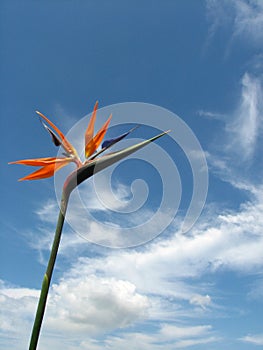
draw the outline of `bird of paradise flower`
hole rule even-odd
[[[98,172],[144,147],[167,133],[167,131],[149,139],[116,152],[113,152],[99,157],[102,153],[127,136],[139,126],[134,127],[127,132],[114,138],[102,142],[110,123],[112,115],[110,116],[94,137],[94,130],[98,105],[96,101],[90,121],[85,133],[85,161],[81,161],[79,155],[74,147],[56,125],[51,122],[47,117],[38,111],[36,113],[39,115],[44,126],[50,135],[54,144],[63,148],[63,153],[64,157],[51,157],[32,159],[28,159],[11,162],[8,164],[18,164],[41,167],[32,173],[18,180],[21,181],[42,179],[51,177],[60,169],[70,163],[75,163],[77,168],[66,178],[63,189],[59,214],[54,238],[46,271],[43,279],[42,286],[35,318],[30,341],[29,350],[35,350],[37,346],[46,305],[48,293],[53,271],[59,246],[69,198],[72,191],[81,183]],[[97,150],[101,144],[101,150]]]

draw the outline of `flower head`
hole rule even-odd
[[[11,162],[8,164],[19,164],[33,166],[39,166],[40,168],[32,173],[18,180],[20,181],[27,180],[34,180],[46,178],[53,176],[56,171],[70,163],[75,163],[77,168],[77,174],[80,175],[87,174],[85,176],[89,177],[94,169],[95,165],[99,164],[101,169],[106,167],[121,159],[127,155],[134,152],[148,143],[153,141],[166,133],[163,133],[151,139],[117,152],[112,153],[98,159],[97,157],[106,150],[121,140],[135,130],[138,126],[131,129],[127,132],[114,138],[102,142],[111,120],[111,115],[94,137],[94,129],[98,107],[98,102],[95,103],[91,118],[85,133],[85,154],[86,160],[82,162],[76,150],[63,133],[59,129],[56,125],[51,122],[47,117],[38,111],[35,112],[39,115],[43,125],[50,135],[54,144],[60,146],[64,149],[63,153],[64,157],[51,157],[32,159],[28,159]],[[97,151],[101,143],[102,147],[100,151]]]

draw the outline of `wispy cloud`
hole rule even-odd
[[[241,97],[239,105],[234,113],[234,120],[227,127],[227,131],[230,135],[229,136],[230,141],[229,145],[234,152],[245,159],[253,156],[256,145],[259,132],[261,131],[260,126],[260,122],[262,122],[263,114],[262,102],[262,97],[263,97],[261,84],[259,79],[251,77],[247,72],[242,79],[242,88]]]
[[[243,48],[244,52],[250,46],[252,58],[246,64],[244,73],[240,81],[239,88],[239,99],[233,103],[232,109],[218,111],[200,110],[199,115],[206,117],[219,119],[225,123],[225,127],[224,132],[220,132],[216,143],[219,147],[213,147],[213,155],[210,154],[210,164],[224,180],[234,183],[240,188],[246,186],[245,172],[254,165],[254,158],[258,160],[259,146],[262,139],[263,104],[262,102],[263,92],[262,88],[263,84],[262,55],[263,23],[263,3],[259,0],[253,0],[249,1],[241,0],[206,0],[207,17],[210,24],[208,36],[208,45],[212,44],[216,39],[216,35],[224,35],[225,51],[222,56],[227,55],[231,58],[231,51],[234,45],[238,45],[239,50]],[[240,172],[241,167],[244,171]]]
[[[209,42],[211,41],[220,27],[224,27],[231,28],[230,32],[229,44],[234,42],[237,39],[246,40],[247,44],[249,45],[253,44],[261,47],[263,36],[263,4],[261,0],[253,0],[249,1],[241,0],[207,0],[206,2],[208,19],[210,21]]]
[[[252,335],[253,334],[245,336],[239,339],[241,340],[241,341],[255,345],[262,346],[263,344],[263,334],[254,334]]]
[[[202,336],[208,333],[212,328],[212,326],[208,325],[189,327],[185,327],[174,325],[168,324],[164,324],[160,330],[160,334],[166,337],[166,339],[169,338],[175,340],[179,338],[191,338],[199,336]]]
[[[234,36],[239,37],[246,38],[253,41],[257,44],[261,45],[263,37],[263,4],[261,0],[244,1],[236,0],[232,0],[233,7],[235,11],[234,30]]]
[[[145,246],[143,250],[117,251],[113,254],[90,259],[82,258],[75,262],[67,278],[76,278],[93,274],[97,274],[132,282],[143,293],[153,293],[158,295],[167,294],[187,300],[193,305],[209,306],[212,301],[208,291],[202,292],[184,283],[182,279],[190,277],[199,277],[206,272],[208,267],[214,271],[222,266],[237,271],[253,270],[263,263],[261,251],[263,242],[261,232],[263,224],[262,218],[263,196],[261,187],[253,187],[248,185],[247,190],[253,189],[253,196],[250,201],[243,203],[238,210],[227,210],[221,213],[209,212],[192,230],[190,236],[175,234],[177,227],[175,222],[168,238],[156,240]],[[82,254],[85,241],[71,231],[65,230],[60,252],[66,257],[73,259]],[[39,236],[39,240],[36,240],[35,235],[30,244],[34,244],[35,249],[47,250],[52,239],[51,231],[46,228],[46,232]],[[49,201],[45,207],[45,216],[42,210],[37,211],[42,219],[53,213],[53,206]],[[89,231],[99,234],[99,227],[96,222],[89,222]],[[114,234],[114,228],[105,230],[105,235]],[[177,289],[173,288],[171,277],[177,280]],[[86,217],[82,225],[87,225]],[[79,253],[74,256],[74,251]],[[151,271],[155,271],[154,276]]]
[[[217,269],[222,266],[239,271],[254,269],[262,265],[263,262],[261,252],[263,242],[261,232],[261,228],[263,223],[261,218],[262,202],[259,196],[259,201],[251,202],[242,205],[239,211],[234,212],[223,213],[204,226],[197,227],[193,230],[191,236],[174,235],[169,239],[152,243],[145,251],[141,252],[117,253],[106,258],[90,261],[85,264],[83,259],[76,270],[84,272],[85,266],[89,266],[88,272],[103,271],[107,271],[107,274],[113,274],[120,277],[126,276],[135,283],[139,289],[145,292],[154,292],[162,294],[162,289],[167,296],[167,293],[180,298],[179,288],[174,289],[171,280],[171,276],[174,278],[198,277],[207,270],[207,266],[213,269]],[[184,289],[181,297],[193,299],[192,289],[189,287],[188,293]],[[132,266],[137,266],[140,274],[133,270]],[[154,270],[155,272],[154,277],[150,272]],[[154,268],[158,265],[158,269]]]
[[[260,151],[263,131],[263,105],[262,101],[263,95],[261,80],[247,73],[245,73],[241,81],[240,92],[240,96],[232,111],[230,111],[223,121],[225,125],[219,133],[217,140],[211,146],[211,151],[207,151],[206,154],[210,170],[222,180],[228,182],[236,188],[248,194],[255,194],[257,191],[256,187],[261,183],[260,173],[260,168],[258,168],[259,160],[262,156]],[[256,170],[256,174],[250,175],[253,169]]]
[[[226,119],[226,115],[224,114],[222,114],[217,112],[202,110],[203,109],[199,110],[198,109],[197,113],[199,116],[204,117],[209,119],[218,120],[224,121]]]
[[[239,96],[231,111],[221,113],[199,110],[197,113],[201,116],[221,120],[224,128],[218,130],[218,135],[211,146],[211,150],[206,153],[208,162],[211,170],[221,177],[225,181],[232,183],[237,188],[254,192],[252,180],[247,181],[247,175],[244,171],[240,172],[240,168],[245,169],[251,168],[258,163],[258,159],[261,158],[260,150],[263,132],[263,96],[262,81],[261,76],[257,77],[247,72],[243,76],[240,82],[240,88]],[[257,156],[256,161],[253,159]]]
[[[106,348],[113,349],[124,350],[127,345],[131,348],[150,350],[151,349],[156,350],[160,350],[164,348],[170,350],[184,348],[200,344],[205,344],[217,342],[219,339],[214,333],[210,325],[204,325],[191,327],[181,326],[179,325],[163,324],[160,328],[155,330],[154,334],[133,333],[123,334],[123,338],[119,336],[115,337],[109,337],[105,342]]]
[[[202,307],[204,309],[210,305],[211,303],[211,297],[208,295],[194,295],[190,300],[190,304],[196,305]]]

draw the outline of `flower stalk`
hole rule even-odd
[[[61,238],[62,231],[66,213],[69,198],[70,197],[63,192],[62,196],[60,209],[56,229],[55,234],[51,251],[46,271],[43,279],[41,291],[33,327],[30,341],[29,350],[33,350],[37,349],[37,345],[40,333],[42,323],[45,311],[49,289],[53,272],[56,259]]]
[[[65,166],[71,162],[75,163],[77,167],[67,178],[64,184],[63,188],[59,214],[54,238],[46,271],[43,280],[38,304],[30,341],[29,350],[36,350],[38,342],[44,315],[47,302],[48,294],[56,259],[59,247],[69,199],[71,193],[77,186],[90,177],[142,148],[166,134],[168,131],[134,145],[121,150],[97,157],[128,135],[138,127],[138,125],[125,133],[115,138],[103,142],[101,151],[96,152],[104,137],[111,119],[111,115],[94,137],[94,126],[98,107],[98,103],[96,103],[87,129],[85,135],[85,152],[86,160],[82,162],[73,145],[69,142],[65,136],[48,118],[41,113],[37,111],[45,128],[50,135],[54,144],[63,148],[65,157],[52,157],[33,159],[28,159],[12,162],[9,164],[19,164],[33,166],[40,166],[41,168],[22,178],[18,181],[42,179],[53,176],[56,171]],[[50,125],[48,126],[44,123],[42,119]]]

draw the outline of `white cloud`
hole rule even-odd
[[[201,278],[203,274],[214,272],[220,269],[226,269],[243,273],[260,271],[263,265],[263,237],[262,233],[263,221],[262,217],[263,201],[259,191],[258,197],[252,202],[244,203],[239,210],[220,214],[217,218],[204,223],[192,230],[192,234],[187,236],[173,234],[169,239],[162,240],[161,238],[140,251],[117,251],[113,254],[96,258],[80,258],[68,273],[65,278],[80,278],[91,274],[95,274],[128,281],[137,287],[138,293],[148,296],[151,303],[149,314],[150,319],[170,319],[176,315],[200,313],[202,309],[205,310],[210,308],[215,309],[216,305],[212,302],[214,289],[210,286],[191,282],[191,278]],[[183,307],[179,304],[183,302],[189,303]],[[200,308],[194,311],[196,307]],[[190,282],[186,281],[190,278]]]
[[[36,212],[40,220],[44,221],[45,223],[49,223],[53,224],[56,223],[59,210],[59,208],[58,203],[54,200],[48,200],[47,202],[43,204],[43,206],[39,208]]]
[[[0,326],[0,332],[2,340],[0,344],[3,344],[3,348],[10,349],[21,349],[26,348],[30,332],[33,322],[33,314],[35,310],[35,306],[40,292],[37,290],[26,288],[20,288],[6,285],[2,280],[0,286],[0,297],[1,311],[0,315],[1,319]]]
[[[145,318],[149,304],[148,298],[136,292],[135,286],[127,281],[123,281],[110,278],[102,278],[95,276],[89,276],[78,279],[62,280],[57,284],[53,285],[49,294],[44,326],[42,331],[45,344],[52,342],[52,337],[56,335],[56,338],[63,334],[72,338],[79,337],[86,339],[97,333],[101,334],[112,330],[126,327]],[[16,349],[25,348],[30,335],[30,331],[33,323],[33,318],[39,294],[39,291],[22,288],[11,288],[1,283],[0,299],[2,320],[1,321],[1,334],[3,333],[4,338],[3,342],[7,344],[5,348]],[[50,347],[54,348],[54,344]]]
[[[216,155],[206,152],[206,156],[211,172],[221,179],[221,181],[224,181],[230,184],[235,188],[241,191],[248,196],[253,196],[257,197],[258,191],[257,186],[247,180],[243,173],[239,171],[240,167],[236,170],[237,163],[233,164],[233,158],[230,154],[228,157],[224,156],[220,157]]]
[[[170,295],[177,298],[187,300],[194,305],[199,304],[202,308],[209,304],[211,297],[208,290],[199,290],[185,283],[184,279],[188,277],[200,277],[208,268],[213,271],[222,267],[238,271],[258,269],[263,263],[261,251],[263,242],[262,230],[263,222],[261,213],[263,208],[263,198],[262,191],[259,186],[257,189],[253,188],[254,194],[251,200],[243,203],[238,211],[226,211],[214,217],[214,212],[208,214],[199,225],[192,230],[191,235],[182,235],[174,234],[165,239],[160,238],[147,246],[143,250],[119,251],[113,251],[112,254],[95,258],[80,258],[68,273],[70,278],[78,278],[98,273],[110,277],[129,281],[137,287],[141,293],[152,293],[158,295]],[[60,253],[72,259],[74,251],[74,257],[80,256],[83,251],[88,245],[83,240],[73,233],[64,232]],[[49,246],[47,242],[51,243],[52,235],[48,236],[42,235],[46,243],[41,242],[37,245],[38,249]],[[91,229],[96,235],[99,229],[96,223],[91,223]],[[112,234],[109,229],[106,234]]]
[[[259,79],[251,77],[247,72],[242,79],[242,90],[240,103],[235,112],[234,113],[234,121],[227,125],[227,130],[229,134],[230,141],[229,145],[234,152],[243,158],[246,159],[253,156],[259,132],[261,131],[260,124],[262,121],[262,97],[263,97],[261,85]]]
[[[120,211],[127,205],[129,197],[131,196],[131,191],[129,187],[115,181],[114,186],[115,190],[113,192],[111,183],[106,175],[102,172],[103,173],[96,175],[99,176],[99,180],[92,179],[83,183],[79,188],[75,190],[78,194],[82,201],[82,204],[89,210],[94,210],[107,211],[109,208],[114,211]]]
[[[210,41],[220,27],[231,27],[232,31],[230,40],[233,42],[236,39],[246,40],[247,44],[253,43],[255,45],[261,47],[263,36],[263,4],[261,0],[253,0],[249,1],[241,0],[206,0],[208,18],[211,22],[209,34],[209,39]]]
[[[96,350],[109,349],[120,350],[128,348],[160,350],[164,347],[170,349],[186,347],[190,344],[200,344],[218,341],[211,325],[184,326],[172,323],[151,324],[156,328],[154,332],[146,330],[139,332],[132,331],[127,327],[146,318],[149,310],[149,299],[137,292],[135,286],[129,282],[125,281],[91,275],[86,277],[71,279],[63,279],[57,284],[52,286],[49,296],[45,318],[40,339],[41,349],[62,348],[67,350],[80,349],[92,349]],[[25,348],[30,336],[34,313],[39,291],[22,288],[7,287],[2,281],[0,296],[1,312],[4,317],[1,323],[2,344],[5,348],[18,350]],[[118,328],[117,335],[107,335],[108,332]]]
[[[134,181],[130,187],[116,181],[113,184],[116,189],[114,192],[111,186],[107,186],[108,181],[108,177],[102,174],[95,190],[93,181],[84,182],[80,187],[71,194],[65,220],[65,226],[63,230],[63,238],[61,245],[60,252],[66,255],[72,244],[78,249],[82,250],[83,242],[83,237],[86,241],[95,243],[103,246],[117,248],[136,246],[152,240],[164,230],[174,218],[176,214],[176,201],[172,198],[173,202],[170,207],[171,196],[167,202],[163,197],[160,201],[159,206],[151,207],[151,200],[147,201],[148,193],[147,186],[138,184],[139,180]],[[42,253],[50,248],[57,220],[59,210],[58,205],[55,201],[49,200],[40,207],[36,212],[41,222],[39,226],[39,234],[36,236],[35,232],[27,233],[27,239],[32,247],[39,251],[42,263],[44,261]],[[192,152],[191,157],[198,159],[201,154]],[[73,231],[78,234],[74,235]]]
[[[115,350],[124,350],[128,348],[142,350],[159,350],[164,349],[170,350],[183,348],[194,345],[201,344],[214,343],[220,339],[213,334],[212,326],[207,325],[188,327],[184,327],[167,324],[165,324],[158,328],[152,333],[134,332],[124,333],[113,336],[106,337],[103,342],[99,342],[95,345],[93,341],[85,341],[82,343],[83,349],[94,349],[98,350],[102,349]],[[170,333],[174,330],[174,334]]]
[[[240,339],[241,341],[249,343],[255,345],[262,346],[263,344],[263,334],[256,334],[252,335],[248,335],[241,338]]]
[[[199,306],[204,309],[211,304],[211,297],[208,295],[194,295],[190,300],[190,304],[196,305]]]
[[[214,335],[211,325],[205,325],[189,327],[167,324],[163,324],[160,328],[155,330],[154,333],[150,333],[146,334],[137,332],[137,333],[122,334],[123,336],[110,337],[105,340],[104,347],[106,349],[112,349],[123,350],[127,348],[127,343],[129,348],[141,350],[160,350],[164,348],[168,350],[184,348],[190,346],[200,344],[204,344],[217,342],[219,338]]]
[[[179,341],[175,344],[176,348],[184,348],[197,345],[204,344],[213,343],[218,341],[218,338],[214,337],[206,337],[208,338],[192,339],[188,339]]]
[[[50,296],[47,315],[47,323],[49,328],[57,331],[70,332],[78,331],[83,332],[88,335],[99,333],[103,333],[114,329],[126,327],[137,321],[146,317],[147,311],[149,304],[147,297],[137,293],[135,285],[127,281],[90,275],[77,278],[65,279],[61,280],[58,284],[53,286]]]
[[[217,147],[213,145],[214,150],[216,154],[220,154],[220,159],[214,154],[212,158],[213,164],[221,166],[221,170],[220,175],[226,180],[234,183],[245,184],[243,173],[254,165],[254,160],[257,159],[257,165],[260,158],[259,146],[262,142],[263,98],[262,83],[262,50],[263,28],[263,2],[260,0],[253,0],[249,1],[241,0],[206,0],[207,16],[210,23],[210,28],[208,40],[210,44],[217,34],[224,36],[226,49],[224,54],[230,54],[234,45],[238,43],[239,51],[243,45],[245,51],[248,46],[252,45],[254,50],[254,57],[252,50],[251,58],[246,64],[246,71],[243,75],[240,82],[241,90],[239,99],[231,111],[206,111],[200,110],[198,114],[213,118],[218,116],[226,125],[224,134],[221,133],[215,143]],[[242,172],[239,171],[242,166]]]
[[[261,44],[263,37],[263,4],[261,0],[253,0],[249,2],[245,1],[236,0],[232,0],[233,6],[236,12],[234,23],[234,35],[239,37],[246,38],[249,40],[253,40],[256,44]]]
[[[190,338],[200,336],[202,336],[208,333],[212,328],[210,325],[206,325],[190,327],[185,327],[168,324],[164,324],[160,330],[160,334],[166,338],[164,339],[169,339],[174,340],[184,338]]]
[[[58,336],[67,334],[63,341],[71,340],[62,347],[68,350],[75,349],[115,349],[120,350],[128,347],[145,350],[150,349],[168,349],[181,348],[218,341],[210,325],[193,325],[193,320],[213,312],[213,317],[219,306],[214,286],[201,280],[206,273],[213,273],[221,269],[244,273],[261,271],[263,264],[263,237],[262,233],[263,221],[262,215],[263,205],[262,189],[248,183],[248,189],[254,193],[252,199],[242,204],[238,210],[222,212],[219,216],[212,212],[196,225],[188,235],[177,234],[176,223],[174,227],[174,233],[165,238],[161,237],[149,244],[136,250],[105,251],[93,258],[81,257],[84,247],[91,248],[82,239],[66,230],[63,235],[60,252],[70,259],[71,269],[63,273],[63,278],[52,287],[43,330],[43,349],[56,348],[55,344],[59,345]],[[5,316],[4,331],[6,337],[19,337],[18,332],[24,333],[23,337],[27,336],[31,327],[38,292],[25,289],[11,289],[4,286],[0,300],[4,303],[3,312]],[[37,214],[46,223],[55,223],[54,209],[57,213],[55,202],[48,202]],[[35,249],[48,249],[52,240],[53,232],[45,228],[39,241],[34,238]],[[150,331],[136,332],[128,327],[142,321],[158,325],[159,329],[154,334]],[[100,232],[96,222],[91,222],[90,230],[96,235]],[[186,316],[191,326],[177,325]],[[104,335],[117,329],[123,329],[120,333],[110,336]],[[96,334],[100,334],[103,339],[98,341],[92,338]],[[125,187],[120,194],[123,199],[128,192]],[[114,228],[102,234],[114,235]],[[92,203],[92,194],[90,204],[94,208],[98,208],[97,204]],[[171,341],[174,333],[178,335],[178,339]],[[12,349],[18,349],[16,340]],[[227,167],[223,161],[222,168]],[[73,252],[78,252],[78,258]]]
[[[66,335],[71,340],[63,347],[70,350],[75,348],[84,349],[122,349],[126,347],[142,349],[161,349],[164,345],[168,349],[180,348],[217,341],[210,325],[188,325],[211,311],[214,317],[220,305],[213,285],[202,282],[201,277],[208,273],[213,273],[219,269],[237,271],[242,274],[261,271],[263,264],[263,237],[262,233],[263,221],[262,215],[263,205],[263,195],[258,187],[257,197],[245,203],[236,211],[223,212],[215,218],[207,217],[187,235],[179,235],[175,233],[164,239],[160,238],[143,248],[135,250],[113,251],[92,258],[80,257],[55,285],[51,289],[43,331],[43,349],[53,347],[59,335]],[[5,323],[3,332],[9,340],[14,336],[13,331],[24,333],[23,337],[29,337],[38,292],[25,289],[8,288],[4,285],[1,298]],[[139,333],[126,328],[143,320],[154,323],[160,330],[155,334],[146,330]],[[104,334],[104,338],[97,343],[92,337],[97,333]],[[122,328],[121,334],[105,336],[105,333]],[[178,325],[186,316],[189,321],[187,325]],[[178,334],[179,339],[171,341],[173,331]],[[18,349],[16,342],[12,349]],[[70,347],[69,343],[76,345]]]
[[[223,121],[226,119],[226,115],[216,112],[203,110],[198,110],[197,113],[199,116],[214,120],[218,120]]]
[[[260,144],[260,136],[262,135],[263,107],[262,99],[263,95],[262,87],[260,79],[256,78],[246,72],[241,79],[241,90],[239,99],[236,105],[230,113],[222,120],[225,124],[224,134],[217,140],[213,146],[215,152],[220,154],[220,158],[207,152],[208,160],[212,166],[218,170],[221,170],[222,174],[230,173],[246,161],[253,162],[253,157],[257,150]],[[236,179],[236,175],[232,177]]]

